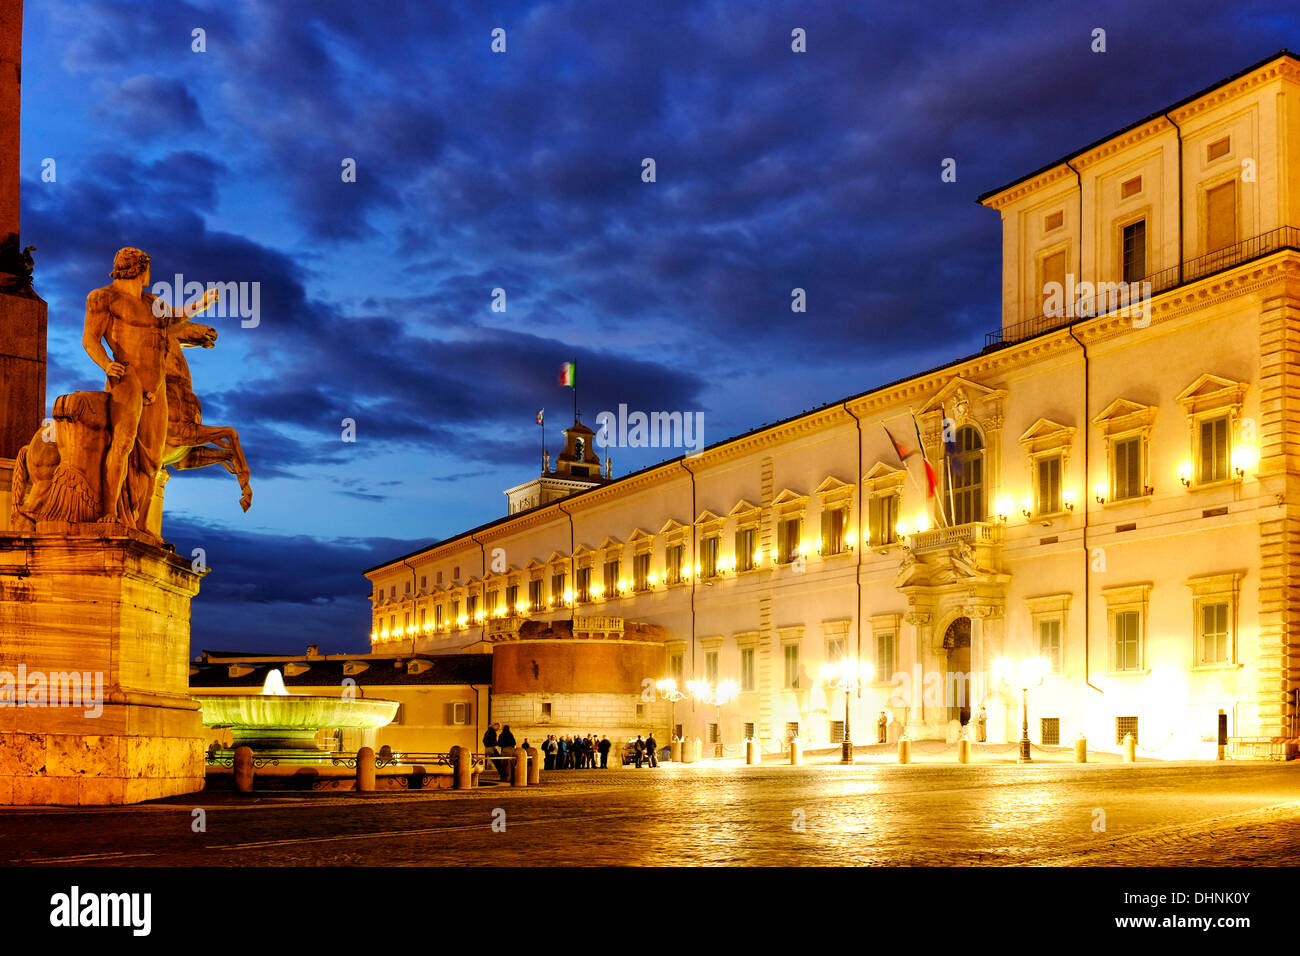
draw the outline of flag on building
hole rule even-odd
[[[544,425],[544,409],[537,411],[536,420],[537,425]]]
[[[907,435],[902,441],[882,423],[882,427],[885,431],[899,459],[901,467],[907,468],[908,459],[915,455],[919,455],[924,467],[927,483],[927,498],[935,497],[937,485],[937,476],[933,468],[925,457],[918,432],[914,441]]]
[[[576,362],[567,362],[561,365],[558,382],[561,386],[576,387]]]

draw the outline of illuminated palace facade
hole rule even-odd
[[[883,712],[890,737],[943,738],[982,712],[989,742],[1015,741],[1021,729],[1021,688],[999,680],[998,659],[1043,658],[1048,672],[1027,694],[1031,740],[1067,744],[1079,733],[1104,750],[1133,732],[1141,754],[1164,758],[1214,757],[1223,738],[1295,738],[1300,648],[1300,61],[1284,52],[981,198],[1003,221],[1002,319],[980,353],[615,480],[603,474],[584,425],[566,431],[566,449],[536,483],[534,503],[496,521],[372,569],[373,650],[494,654],[492,715],[521,733],[682,733],[734,746],[752,735],[773,751],[793,734],[826,747],[841,735],[846,694],[821,682],[822,665],[847,656],[872,665],[875,676],[849,698],[854,741],[873,741]],[[739,694],[724,706],[656,697],[654,680],[734,680]],[[1075,303],[1069,289],[1080,283],[1150,283],[1146,309],[1122,308],[1114,300]],[[920,456],[899,457],[886,430],[905,445],[920,435],[939,484],[930,498]]]

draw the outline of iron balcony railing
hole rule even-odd
[[[1155,295],[1205,278],[1216,273],[1284,249],[1300,251],[1300,227],[1284,226],[1190,260],[1184,261],[1181,268],[1174,266],[1148,276],[1138,281],[1150,284],[1151,295]],[[1045,332],[1061,328],[1079,320],[1080,316],[1052,315],[1041,314],[1033,318],[986,334],[985,351],[1023,340]],[[1105,302],[1106,308],[1099,307],[1088,318],[1107,314],[1121,308],[1132,308],[1133,303]]]

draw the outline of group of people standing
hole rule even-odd
[[[608,765],[608,756],[613,744],[603,735],[598,741],[595,734],[590,734],[585,737],[549,735],[541,746],[544,756],[544,770],[596,768],[599,756],[599,766],[606,769]]]

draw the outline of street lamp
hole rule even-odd
[[[716,755],[721,757],[721,707],[735,698],[738,694],[738,686],[735,681],[727,680],[713,682],[694,680],[687,683],[687,690],[698,700],[705,704],[714,705],[717,709],[718,740],[716,741],[717,749]]]
[[[994,672],[999,675],[1002,682],[1009,687],[1022,689],[1022,736],[1019,742],[1019,763],[1031,763],[1030,742],[1028,734],[1027,693],[1029,688],[1041,685],[1045,676],[1050,671],[1050,663],[1043,657],[1024,658],[1016,662],[1004,656],[994,661]]]
[[[856,659],[846,657],[837,661],[825,664],[821,671],[821,679],[826,686],[833,689],[842,689],[845,694],[845,716],[841,763],[852,764],[854,760],[853,744],[851,740],[850,719],[851,694],[862,684],[871,681],[874,676],[874,666],[869,662],[860,662]]]
[[[656,688],[660,696],[671,703],[670,716],[672,735],[676,737],[675,704],[685,698],[686,694],[678,689],[675,679],[668,678],[656,681]]]

